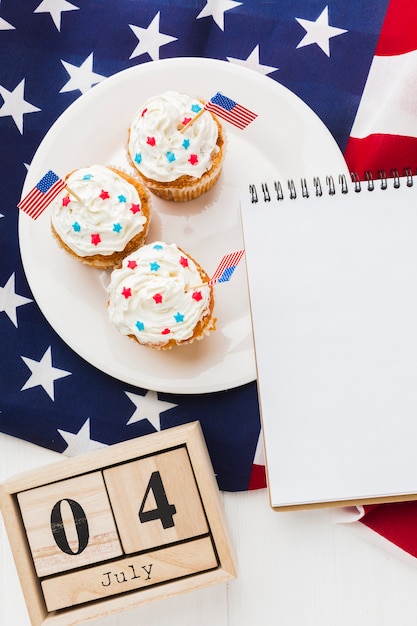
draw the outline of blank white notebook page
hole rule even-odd
[[[252,204],[249,196],[242,201],[242,215],[258,375],[258,383],[271,505],[275,507],[349,501],[365,501],[375,497],[417,493],[417,189],[402,182],[400,189],[353,192],[328,196],[265,201]]]

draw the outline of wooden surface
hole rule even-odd
[[[417,605],[414,598],[417,585],[417,566],[374,543],[374,535],[351,526],[335,524],[330,510],[319,510],[276,513],[269,508],[266,491],[238,494],[221,494],[237,554],[238,576],[236,580],[163,600],[118,614],[90,621],[91,626],[161,626],[166,623],[172,626],[194,625],[205,626],[268,626],[274,624],[285,626],[391,626],[417,626]],[[0,624],[26,626],[30,624],[4,528],[1,523],[0,528]],[[60,459],[59,455],[4,435],[0,435],[0,481],[18,473]]]

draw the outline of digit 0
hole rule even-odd
[[[85,512],[80,504],[71,499],[62,499],[55,504],[51,512],[51,516],[50,521],[52,533],[55,541],[60,550],[65,553],[71,555],[78,555],[82,553],[88,545],[89,539],[89,527]],[[75,552],[69,544],[64,526],[62,515],[62,503],[68,503],[72,513],[76,530],[78,542],[78,548]]]

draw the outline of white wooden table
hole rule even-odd
[[[332,511],[327,509],[280,513],[270,510],[266,490],[256,492],[222,494],[226,513],[238,559],[238,578],[234,581],[149,604],[137,609],[89,622],[93,626],[163,626],[269,626],[417,626],[417,565],[401,558],[373,542],[373,534],[359,533],[360,525],[335,524]],[[0,626],[31,626],[4,528],[1,521],[0,530]],[[17,473],[58,460],[61,456],[28,443],[0,434],[0,482]]]

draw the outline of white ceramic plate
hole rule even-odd
[[[94,163],[127,165],[124,149],[128,126],[134,113],[148,97],[171,89],[210,99],[218,90],[257,113],[259,117],[243,131],[224,121],[228,144],[223,172],[216,186],[204,196],[188,203],[171,203],[152,197],[153,213],[148,242],[158,239],[176,243],[197,259],[211,276],[223,255],[243,248],[240,220],[239,198],[255,180],[336,174],[346,170],[345,162],[332,136],[315,114],[294,94],[271,79],[237,65],[209,59],[181,58],[143,64],[121,72],[103,81],[73,103],[61,116],[46,135],[33,160],[25,182],[23,194],[27,193],[50,168],[63,177],[73,169]],[[79,263],[59,248],[50,233],[48,208],[36,222],[24,214],[20,214],[19,235],[23,265],[35,299],[50,324],[68,345],[91,364],[110,375],[127,383],[153,390],[178,393],[201,393],[225,390],[255,380],[256,374],[245,263],[241,262],[230,281],[216,286],[216,304],[217,330],[202,341],[163,352],[142,347],[117,332],[108,322],[105,289],[110,275]]]

